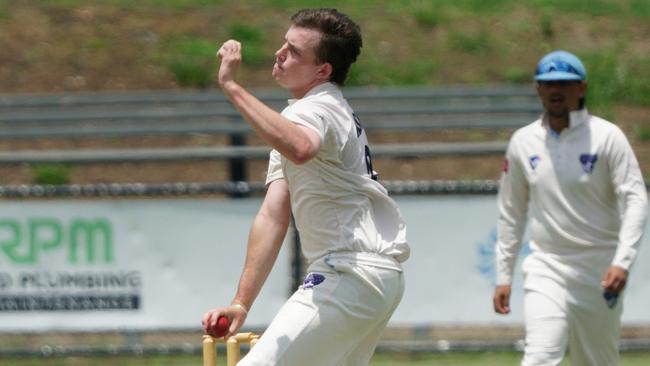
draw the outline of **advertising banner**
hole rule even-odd
[[[391,320],[392,325],[427,324],[440,325],[451,324],[480,325],[494,324],[511,325],[523,325],[523,296],[521,266],[522,259],[531,252],[527,242],[523,242],[514,279],[510,313],[506,316],[493,313],[492,301],[495,279],[495,253],[497,208],[496,196],[452,195],[446,196],[399,196],[397,201],[408,225],[408,237],[412,251],[411,257],[404,265],[406,281],[406,288],[403,300]],[[650,268],[650,216],[638,257],[631,272],[625,294],[624,310],[622,319],[623,323],[633,325],[650,324]]]
[[[262,201],[258,198],[241,199],[187,199],[64,201],[4,201],[0,207],[0,332],[17,331],[188,328],[199,328],[203,313],[213,307],[227,305],[234,295],[243,264],[250,225]],[[397,196],[397,200],[408,226],[408,237],[412,250],[411,258],[404,263],[406,290],[403,300],[391,320],[391,326],[442,325],[523,324],[521,279],[521,271],[516,272],[511,315],[503,316],[492,313],[496,208],[495,196]],[[246,326],[263,328],[268,324],[290,293],[290,251],[286,243],[248,318]],[[650,324],[650,243],[648,233],[645,237],[625,295],[624,323]],[[527,254],[528,248],[524,244],[520,260]]]
[[[212,308],[229,304],[235,293],[245,254],[248,229],[260,203],[258,199],[244,200],[158,200],[4,202],[0,207],[0,330],[97,329],[131,329],[200,327],[203,313]],[[248,321],[249,325],[264,325],[288,296],[289,260],[282,253]]]

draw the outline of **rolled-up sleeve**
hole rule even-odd
[[[278,179],[282,179],[284,176],[282,169],[281,154],[275,149],[270,152],[269,161],[266,179],[265,183],[267,186],[272,182]]]
[[[282,113],[283,116],[294,123],[307,127],[317,133],[323,143],[327,130],[327,125],[325,122],[326,110],[320,105],[314,101],[306,100],[297,102],[289,108],[285,109]]]

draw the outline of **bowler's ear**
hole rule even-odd
[[[320,64],[320,69],[318,70],[317,77],[319,80],[326,81],[330,80],[332,74],[333,68],[331,64],[327,62],[326,62],[321,65]]]

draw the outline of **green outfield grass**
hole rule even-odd
[[[419,354],[410,355],[400,354],[377,354],[369,365],[374,366],[422,366],[426,365],[447,366],[455,365],[472,366],[518,366],[522,354],[509,352],[449,352],[451,353]],[[201,357],[197,355],[158,355],[154,356],[107,357],[103,356],[92,357],[14,358],[0,358],[0,366],[40,366],[44,365],[53,366],[84,366],[88,365],[117,366],[195,366],[202,365]],[[630,352],[622,353],[620,366],[645,366],[650,365],[650,350],[645,352]],[[565,360],[561,365],[570,366],[569,362]],[[219,360],[221,364],[225,365],[225,360]]]
[[[522,355],[520,353],[506,352],[451,352],[453,353],[412,355],[384,354],[376,355],[371,362],[370,366],[422,366],[426,365],[445,366],[457,365],[470,366],[518,366],[521,360]],[[620,366],[645,366],[650,365],[650,352],[630,352],[621,354],[621,362]],[[566,360],[560,365],[565,366],[569,366],[570,362]]]
[[[302,7],[333,6],[350,15],[362,27],[364,42],[361,58],[351,69],[348,85],[423,85],[514,83],[530,83],[534,66],[541,55],[557,48],[571,50],[582,58],[587,67],[591,87],[587,97],[594,110],[611,111],[613,102],[650,106],[650,60],[646,46],[649,32],[650,2],[646,0],[533,0],[524,2],[513,0],[478,0],[396,1],[332,0],[325,2],[310,0],[47,0],[27,2],[0,0],[0,33],[7,35],[0,40],[3,51],[3,67],[13,71],[0,76],[0,89],[6,92],[78,90],[125,89],[166,89],[172,87],[208,87],[212,85],[216,63],[214,55],[220,43],[229,38],[237,38],[245,44],[241,80],[248,86],[276,86],[269,74],[274,53],[283,37],[291,14]],[[63,75],[78,75],[84,82],[62,86]]]

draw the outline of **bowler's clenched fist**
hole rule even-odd
[[[225,87],[227,83],[234,81],[242,59],[241,54],[241,43],[235,40],[227,40],[217,52],[217,56],[221,61],[218,76],[218,82],[221,87]]]

